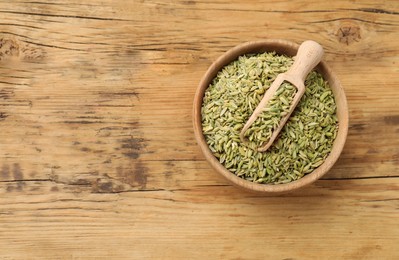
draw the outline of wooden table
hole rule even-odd
[[[399,259],[399,29],[399,1],[125,1],[99,0],[93,1],[67,0],[9,1],[1,0],[0,8],[0,259],[341,259]],[[267,38],[283,38],[299,43],[306,39],[313,39],[321,43],[326,50],[325,59],[336,72],[345,88],[350,109],[350,126],[348,139],[340,160],[323,179],[300,191],[282,196],[267,197],[246,192],[234,187],[209,167],[194,140],[191,115],[193,96],[200,79],[213,60],[230,48],[242,42]]]

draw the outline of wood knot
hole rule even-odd
[[[19,46],[16,41],[12,40],[13,39],[0,38],[0,61],[5,60],[6,58],[19,55]]]
[[[8,116],[6,113],[2,112],[0,112],[0,121],[1,121],[5,120]]]
[[[38,48],[31,44],[15,39],[0,36],[0,61],[16,58],[20,60],[40,60],[44,58],[45,54],[44,50]]]
[[[345,24],[347,25],[342,25],[338,30],[336,34],[337,38],[340,43],[344,43],[347,45],[349,45],[353,43],[354,42],[358,42],[361,38],[360,32],[360,28],[356,25],[350,24]]]

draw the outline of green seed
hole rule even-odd
[[[328,96],[332,93],[329,92],[327,91],[323,93],[320,97],[320,101],[322,101]]]

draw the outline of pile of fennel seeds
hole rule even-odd
[[[248,55],[243,55],[223,68],[213,80],[205,92],[201,112],[203,133],[210,149],[214,155],[226,169],[240,177],[253,182],[273,184],[287,183],[298,179],[311,172],[322,164],[331,151],[333,143],[338,131],[338,122],[336,114],[336,106],[333,94],[328,84],[319,73],[312,71],[305,81],[306,90],[298,105],[272,146],[265,152],[255,151],[259,144],[256,140],[246,145],[240,142],[239,134],[248,119],[277,75],[286,71],[293,63],[292,58],[272,52],[267,53]],[[253,133],[263,130],[254,128]]]

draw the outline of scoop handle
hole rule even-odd
[[[321,60],[324,53],[323,47],[315,41],[307,40],[302,43],[299,48],[293,65],[291,67],[287,73],[294,77],[299,78],[303,83],[309,73]]]

